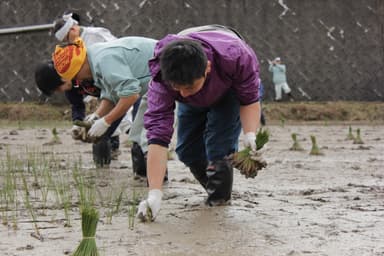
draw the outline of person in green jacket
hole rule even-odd
[[[291,89],[287,83],[286,74],[286,65],[285,65],[281,63],[281,59],[280,57],[276,57],[273,61],[269,61],[269,71],[272,72],[273,76],[273,81],[275,88],[275,101],[281,101],[282,99],[282,92],[283,92],[288,95],[291,101],[294,101],[293,97],[291,93]]]
[[[88,132],[88,136],[93,137],[101,137],[106,132],[113,122],[124,116],[127,111],[136,101],[140,97],[147,93],[147,85],[151,78],[148,65],[149,58],[152,58],[157,40],[141,37],[136,37],[130,36],[117,39],[113,41],[102,43],[97,43],[86,48],[81,38],[77,38],[73,43],[69,43],[65,45],[57,45],[53,57],[54,66],[63,81],[92,79],[95,85],[100,91],[100,105],[93,115],[97,116],[92,126]],[[134,173],[145,178],[146,174],[145,157],[143,152],[146,152],[147,142],[142,122],[144,112],[146,108],[145,101],[142,100],[139,109],[138,116],[134,121],[129,134],[130,140],[138,144],[141,148],[139,148],[142,155],[139,159],[132,154],[133,167]],[[55,91],[65,91],[71,88],[71,83],[63,83]]]

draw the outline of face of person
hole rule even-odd
[[[56,88],[55,92],[63,92],[68,91],[72,89],[72,82],[69,80],[62,80],[63,82],[63,84],[62,84]]]
[[[83,80],[88,79],[92,79],[92,74],[89,65],[88,60],[86,57],[85,60],[82,66],[79,71],[75,76],[74,79],[82,81]]]
[[[76,25],[74,25],[69,31],[67,37],[67,42],[72,43],[74,42],[77,37],[80,37],[80,26]]]
[[[203,87],[206,80],[206,78],[211,69],[210,62],[208,61],[204,76],[203,76],[200,78],[195,79],[192,84],[184,85],[175,84],[171,84],[171,86],[175,91],[179,92],[181,96],[185,98],[189,96],[191,96],[199,92]]]

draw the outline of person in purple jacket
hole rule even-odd
[[[152,79],[149,85],[148,94],[148,108],[144,116],[144,125],[147,130],[148,150],[147,171],[149,187],[148,197],[139,204],[137,216],[141,219],[146,220],[151,216],[146,216],[150,208],[152,221],[156,218],[161,206],[163,177],[165,173],[167,160],[167,148],[171,140],[173,129],[175,102],[178,102],[177,115],[177,139],[176,152],[180,161],[184,163],[206,191],[208,195],[206,204],[213,206],[227,203],[231,197],[233,178],[233,169],[226,157],[238,150],[238,139],[242,129],[244,134],[244,145],[256,150],[256,132],[260,124],[259,81],[259,62],[252,48],[243,41],[237,32],[226,27],[218,25],[209,25],[184,31],[176,35],[169,35],[158,42],[155,48],[154,56],[149,62]]]

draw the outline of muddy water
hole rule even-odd
[[[124,197],[120,211],[112,217],[112,223],[108,224],[107,212],[100,206],[101,217],[98,225],[96,239],[101,255],[268,255],[384,255],[384,125],[370,126],[356,123],[353,128],[360,128],[364,145],[358,145],[346,140],[348,125],[303,125],[269,126],[272,135],[265,157],[269,166],[254,179],[245,179],[236,170],[231,205],[211,208],[204,205],[205,192],[193,179],[187,168],[177,160],[170,160],[169,169],[170,182],[164,188],[165,197],[158,217],[154,223],[135,223],[133,230],[128,227],[128,202],[133,190],[142,196],[146,182],[134,180],[132,174],[129,148],[122,146],[122,154],[118,161],[113,161],[109,169],[95,170],[91,160],[91,146],[73,141],[65,129],[59,129],[59,135],[63,143],[51,146],[41,146],[52,139],[49,130],[39,129],[17,130],[17,134],[10,135],[11,128],[0,130],[0,151],[2,162],[7,151],[16,157],[28,147],[43,152],[54,152],[65,169],[76,156],[82,155],[83,171],[95,175],[99,189],[107,191],[111,187],[125,186]],[[19,230],[12,230],[12,224],[0,226],[0,255],[66,255],[74,251],[81,238],[80,220],[77,206],[70,209],[72,227],[65,227],[63,211],[59,209],[47,209],[44,215],[38,214],[37,219],[40,232],[45,240],[39,241],[31,235],[34,231],[30,216],[20,204],[17,226]],[[315,135],[323,156],[310,156],[310,135]],[[301,152],[289,151],[292,144],[291,133],[297,133],[299,141],[305,150]]]

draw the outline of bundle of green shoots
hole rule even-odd
[[[355,140],[355,138],[352,132],[352,128],[353,127],[349,126],[348,134],[346,139],[349,140]]]
[[[99,256],[96,244],[95,237],[97,225],[99,218],[98,210],[91,206],[87,206],[82,209],[81,215],[82,217],[81,221],[82,227],[83,238],[73,255],[74,256]]]
[[[293,142],[293,144],[291,148],[290,149],[290,150],[295,151],[302,151],[304,150],[300,144],[299,143],[297,139],[297,135],[296,133],[292,133],[291,135]]]
[[[51,130],[52,134],[52,138],[49,142],[45,143],[45,145],[49,145],[62,144],[62,142],[59,136],[56,128],[54,128]]]
[[[358,127],[357,131],[357,134],[355,138],[354,139],[353,144],[364,144],[363,140],[361,138],[360,133],[360,129]]]
[[[266,167],[267,165],[266,161],[262,158],[261,154],[257,152],[257,151],[264,147],[264,146],[269,140],[269,134],[268,130],[264,130],[260,128],[256,136],[256,153],[252,151],[252,149],[248,147],[242,150],[231,155],[229,159],[232,163],[233,167],[239,170],[241,174],[245,175],[246,178],[253,178],[257,176],[258,171]]]
[[[75,120],[73,123],[73,124],[83,128],[82,129],[81,134],[81,138],[80,138],[83,142],[96,143],[100,138],[93,137],[89,137],[88,134],[89,129],[92,127],[93,123],[93,121],[87,121]]]
[[[321,152],[318,146],[316,141],[316,137],[312,135],[309,137],[311,138],[312,146],[310,153],[310,155],[323,155],[323,152]]]

